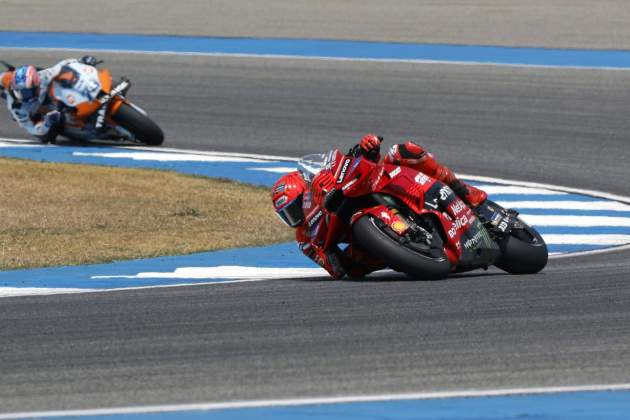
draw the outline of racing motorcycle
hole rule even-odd
[[[42,111],[47,112],[58,109],[62,115],[61,122],[53,127],[46,136],[41,136],[40,140],[45,143],[54,143],[58,134],[76,141],[100,140],[132,142],[154,146],[162,144],[164,137],[162,130],[153,120],[149,118],[146,112],[125,97],[131,85],[130,81],[124,78],[114,84],[110,71],[104,68],[100,69],[90,65],[75,62],[64,66],[60,73],[49,86],[48,95],[49,100],[44,103]],[[15,71],[15,67],[3,61],[9,71]],[[4,98],[8,92],[2,92]]]
[[[357,244],[377,260],[396,271],[402,272],[419,279],[441,279],[454,272],[463,272],[481,268],[486,269],[492,264],[512,274],[526,274],[537,273],[545,267],[548,259],[548,252],[545,242],[539,233],[520,219],[517,211],[504,208],[488,199],[476,208],[471,208],[445,184],[411,168],[374,162],[362,156],[360,148],[356,145],[347,155],[335,149],[327,154],[307,155],[299,160],[298,169],[309,184],[320,171],[330,171],[336,180],[335,188],[325,194],[320,203],[313,202],[311,193],[305,196],[303,205],[311,237],[326,247],[338,242],[338,238],[344,238],[343,242]]]

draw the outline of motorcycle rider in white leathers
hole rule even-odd
[[[48,89],[53,80],[59,75],[64,67],[70,63],[79,62],[89,65],[94,65],[98,62],[91,56],[84,56],[79,60],[72,58],[63,60],[51,67],[38,71],[31,65],[23,66],[16,69],[0,73],[0,81],[4,90],[3,96],[6,100],[7,106],[13,119],[30,134],[44,139],[52,127],[59,123],[62,117],[61,113],[57,110],[51,110],[45,105],[49,104]]]

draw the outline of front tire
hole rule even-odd
[[[368,214],[354,223],[353,228],[353,238],[372,255],[376,256],[394,270],[403,272],[417,279],[432,280],[442,279],[449,273],[451,266],[443,251],[432,248],[426,252],[420,252],[405,246],[403,242],[396,240],[396,234],[392,231],[386,231],[389,227],[373,216]]]
[[[114,121],[133,134],[137,140],[148,145],[153,146],[161,145],[164,139],[164,135],[160,127],[148,117],[124,102],[113,117],[112,117]]]
[[[546,244],[540,234],[534,229],[523,222],[524,228],[514,229],[509,236],[499,243],[501,254],[500,258],[496,261],[495,265],[499,268],[511,274],[534,274],[539,272],[546,266],[548,259],[548,250]]]

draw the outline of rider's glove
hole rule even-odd
[[[79,60],[79,62],[90,66],[95,66],[98,64],[98,60],[93,56],[89,55],[88,55],[81,57]]]
[[[61,118],[61,114],[60,112],[55,110],[56,111],[51,111],[46,114],[44,118],[44,122],[47,127],[49,128],[60,122]]]
[[[367,153],[372,152],[370,151],[375,150],[379,151],[380,149],[380,141],[378,137],[376,135],[372,134],[367,134],[362,138],[360,142],[360,146],[362,150],[363,151]]]
[[[363,137],[359,143],[362,155],[372,160],[378,160],[380,152],[380,145],[383,139],[382,137],[377,136],[374,134],[368,134]]]

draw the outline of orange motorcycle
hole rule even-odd
[[[58,110],[62,115],[61,122],[40,140],[47,143],[54,143],[58,135],[79,141],[100,140],[132,142],[155,146],[163,143],[164,136],[160,127],[139,107],[128,100],[126,96],[131,84],[129,80],[122,79],[114,85],[110,71],[78,62],[74,62],[64,66],[58,76],[50,83],[47,100],[42,107],[44,112]],[[14,71],[15,67],[7,65],[9,71]]]

